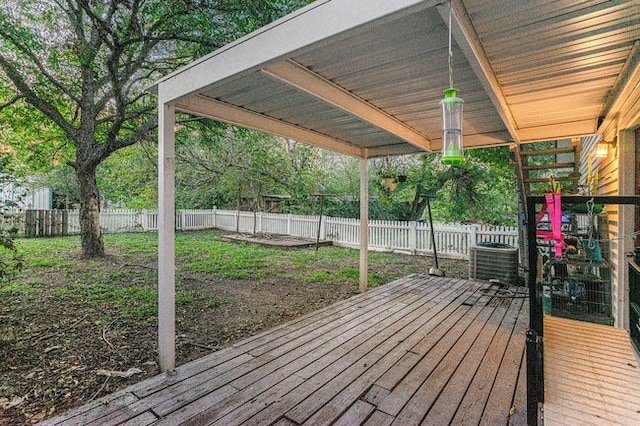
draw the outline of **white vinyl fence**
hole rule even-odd
[[[262,233],[277,234],[316,239],[318,234],[318,216],[265,213],[213,209],[209,210],[177,210],[176,215],[176,230],[193,230],[215,228],[244,233]],[[495,242],[517,247],[518,243],[518,228],[501,226],[457,225],[448,225],[434,224],[437,251],[445,257],[456,258],[468,258],[469,248],[479,242]],[[413,254],[423,254],[433,252],[428,223],[372,220],[369,224],[369,245],[371,250],[386,251],[395,251]],[[101,213],[101,226],[104,232],[134,232],[157,231],[157,211],[147,210],[104,209]],[[323,216],[320,228],[320,239],[333,241],[336,245],[351,247],[359,247],[359,219],[338,218]],[[69,213],[69,233],[79,233],[78,210]]]

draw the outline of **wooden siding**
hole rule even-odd
[[[178,368],[175,376],[159,375],[56,418],[45,421],[45,425],[174,424],[336,425],[489,424],[524,424],[526,420],[524,345],[528,303],[523,298],[495,298],[495,289],[484,282],[412,275],[295,320]]]
[[[572,320],[547,316],[544,320],[544,365],[545,387],[544,420],[547,425],[640,425],[640,364],[632,346],[627,332],[622,329]]]
[[[612,296],[612,314],[615,326],[622,328],[628,328],[628,313],[626,309],[627,300],[625,252],[630,248],[628,243],[622,239],[628,232],[629,223],[624,229],[620,229],[619,222],[623,220],[622,207],[617,205],[607,205],[606,210],[606,219],[603,223],[606,227],[606,231],[602,238],[609,240],[609,251],[607,258],[611,266]],[[591,158],[593,173],[597,170],[599,174],[598,195],[608,196],[627,195],[633,195],[633,191],[621,191],[620,187],[629,179],[626,174],[633,173],[633,167],[624,164],[621,155],[630,155],[627,147],[622,145],[631,143],[631,138],[625,137],[624,132],[619,132],[616,146],[610,148],[608,157],[603,159]],[[587,165],[596,148],[597,142],[602,139],[599,135],[582,138],[581,168],[580,166],[581,183],[585,183],[587,174]],[[627,223],[629,219],[624,218]]]

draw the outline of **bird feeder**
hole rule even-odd
[[[457,96],[457,89],[450,87],[444,91],[444,98],[440,102],[442,109],[443,127],[442,148],[441,163],[447,165],[460,165],[464,163],[462,135],[463,99]]]

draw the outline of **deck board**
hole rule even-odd
[[[458,419],[464,424],[477,424],[486,412],[501,412],[498,424],[508,424],[508,410],[514,404],[518,413],[524,413],[526,402],[522,395],[522,375],[527,302],[522,299],[499,299],[484,291],[491,286],[485,282],[424,276],[414,274],[291,321],[178,368],[174,376],[160,375],[136,384],[111,396],[44,422],[48,425],[64,424],[193,425],[349,425],[432,424]],[[511,424],[521,424],[514,417]]]
[[[627,332],[617,328],[560,318],[546,316],[544,320],[545,327],[544,344],[545,356],[544,360],[545,388],[544,417],[546,424],[618,424],[623,425],[640,424],[640,364],[632,346]]]

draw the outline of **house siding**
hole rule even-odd
[[[600,227],[609,240],[609,251],[608,258],[611,265],[612,297],[612,313],[615,326],[628,329],[628,314],[627,310],[628,292],[628,277],[626,253],[633,248],[633,239],[624,237],[633,232],[634,218],[634,208],[630,206],[607,205],[606,214],[599,223]],[[593,172],[597,169],[599,174],[598,195],[606,196],[629,195],[635,194],[635,171],[636,165],[635,150],[636,140],[634,131],[619,131],[617,138],[617,142],[607,158],[603,159],[592,158],[592,164]],[[596,145],[602,138],[598,136],[590,136],[582,139],[581,171],[581,183],[585,185],[589,158],[595,150]]]

